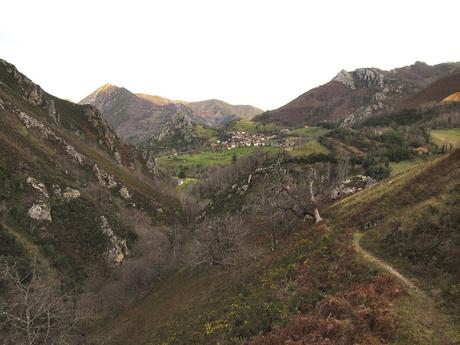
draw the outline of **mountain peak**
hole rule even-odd
[[[106,103],[110,99],[121,96],[128,97],[135,96],[130,91],[125,88],[116,86],[112,84],[108,83],[101,86],[94,91],[79,102],[79,104],[90,104],[96,106],[99,110],[103,111],[104,109],[99,106],[102,103]]]
[[[107,83],[103,85],[96,90],[97,91],[101,91],[99,92],[105,91],[109,89],[119,89],[119,87],[114,85],[110,83]]]
[[[332,80],[340,83],[351,88],[351,89],[355,89],[356,88],[355,86],[354,79],[351,73],[347,71],[344,69],[342,69]]]

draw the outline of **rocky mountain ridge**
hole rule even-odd
[[[342,127],[348,127],[374,115],[397,107],[407,99],[432,83],[440,79],[460,71],[458,64],[448,63],[431,66],[421,62],[417,62],[413,65],[386,71],[376,68],[360,68],[350,72],[345,70],[340,71],[331,81],[307,92],[285,105],[275,110],[266,112],[256,118],[260,122],[279,122],[286,125],[303,124],[311,125],[322,121],[339,123]]]

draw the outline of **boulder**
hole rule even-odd
[[[132,195],[131,194],[126,186],[122,186],[119,191],[120,195],[126,200],[131,199]]]
[[[44,201],[33,205],[28,211],[28,216],[33,219],[36,220],[41,220],[52,221],[51,214],[51,207],[49,203]]]
[[[348,178],[340,183],[336,188],[334,188],[330,195],[330,199],[333,200],[339,199],[339,198],[353,194],[369,187],[375,184],[377,182],[369,176],[360,175],[356,175]]]

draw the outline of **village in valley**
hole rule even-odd
[[[238,131],[230,132],[228,138],[224,140],[219,140],[211,147],[214,149],[221,149],[219,148],[230,150],[236,148],[253,146],[258,147],[271,146],[288,148],[293,146],[293,143],[285,138],[285,135],[289,133],[289,129],[282,129],[279,134],[254,133],[243,131]]]
[[[229,138],[225,140],[218,140],[215,146],[230,150],[231,149],[239,147],[252,146],[272,146],[277,136],[273,135],[268,136],[262,133],[250,133],[243,131],[234,131],[236,132],[231,132]]]

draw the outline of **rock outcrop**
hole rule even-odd
[[[113,188],[117,186],[118,184],[115,179],[114,176],[106,172],[98,167],[97,163],[93,165],[93,169],[94,173],[100,184],[109,188]]]
[[[159,173],[156,165],[154,153],[150,150],[146,150],[144,151],[143,152],[143,160],[144,158],[145,165],[150,173],[151,173],[155,176],[159,176]]]
[[[5,79],[7,79],[9,83],[10,87],[14,87],[19,94],[21,94],[26,101],[35,106],[39,107],[47,112],[54,122],[58,122],[57,120],[58,116],[56,113],[54,101],[48,99],[46,94],[40,86],[34,83],[28,78],[17,70],[15,66],[9,63],[4,60],[0,59],[0,66],[7,75]]]
[[[68,187],[67,186],[65,190],[62,194],[62,198],[66,201],[79,198],[81,195],[80,191],[79,190]]]
[[[264,122],[279,122],[289,126],[314,125],[323,121],[336,123],[344,127],[352,126],[368,118],[414,102],[405,103],[429,85],[440,79],[460,72],[460,65],[448,63],[431,66],[418,62],[413,65],[386,71],[375,68],[359,68],[354,71],[349,72],[345,70],[340,71],[330,82],[310,90],[280,108],[266,112],[255,119]],[[424,97],[417,97],[415,104],[422,104]]]
[[[39,194],[34,203],[29,209],[27,213],[29,217],[35,220],[43,220],[51,222],[52,221],[51,212],[51,206],[49,200],[49,195],[48,191],[46,187],[43,183],[32,177],[28,177],[26,181],[35,191]]]
[[[84,105],[83,107],[85,115],[90,125],[97,135],[99,139],[100,144],[106,146],[110,152],[115,153],[116,144],[118,143],[118,139],[114,131],[108,123],[103,117],[98,109],[90,105]]]
[[[132,196],[130,192],[129,193],[129,189],[125,186],[122,186],[119,191],[119,192],[123,199],[127,200],[131,199]]]
[[[71,157],[80,165],[83,165],[87,159],[85,156],[76,151],[76,150],[73,146],[69,144],[62,138],[56,135],[54,131],[50,129],[50,127],[45,124],[37,119],[21,111],[16,111],[17,115],[26,128],[31,129],[37,130],[39,134],[42,138],[51,140],[56,143]]]
[[[348,178],[342,182],[331,192],[330,197],[331,200],[334,200],[350,195],[372,186],[377,182],[369,176],[360,175],[356,175]]]
[[[341,70],[332,80],[343,84],[348,87],[352,89],[354,89],[356,88],[353,76],[351,73],[345,70]]]
[[[109,242],[109,246],[107,250],[107,262],[110,264],[119,264],[123,262],[125,258],[128,253],[128,249],[127,247],[126,240],[120,240],[115,234],[106,217],[104,216],[100,216],[101,231],[107,238]]]

